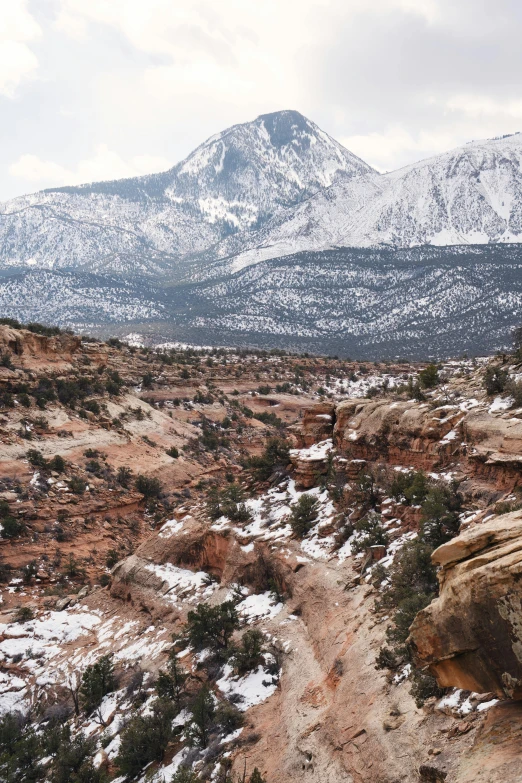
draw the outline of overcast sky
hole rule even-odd
[[[263,113],[288,108],[299,110],[358,155],[380,170],[390,170],[472,140],[522,130],[522,2],[516,0],[201,0],[0,0],[0,103],[1,109],[0,200],[46,187],[166,170],[209,136],[233,124],[250,120]]]

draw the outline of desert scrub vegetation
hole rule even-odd
[[[20,714],[6,713],[0,720],[0,778],[7,783],[36,783],[41,780],[50,783],[107,783],[108,779],[105,771],[94,767],[92,760],[97,745],[93,738],[88,738],[81,732],[73,736],[70,725],[62,720],[68,715],[58,713],[38,725],[34,725]]]
[[[246,466],[251,470],[253,478],[257,481],[266,481],[281,477],[285,474],[289,463],[289,456],[290,446],[289,442],[281,438],[269,438],[262,455],[250,457],[246,462]]]
[[[140,474],[136,478],[134,484],[137,491],[141,493],[146,500],[158,499],[162,492],[162,487],[160,481],[155,477],[150,477]]]
[[[438,594],[438,583],[436,569],[431,560],[433,550],[459,533],[459,512],[463,502],[456,483],[448,485],[430,484],[421,505],[421,520],[419,534],[414,540],[407,541],[395,555],[392,565],[387,570],[378,564],[372,569],[372,581],[380,590],[380,596],[376,602],[376,609],[389,615],[390,621],[386,634],[388,643],[379,651],[376,667],[394,670],[407,664],[412,664],[411,653],[407,643],[410,627],[417,613],[426,607]],[[412,686],[411,693],[420,707],[428,696],[442,695],[435,679],[425,672],[413,668],[411,674]]]
[[[507,370],[503,369],[501,365],[488,365],[484,374],[483,382],[486,392],[490,397],[504,392],[508,381],[508,374]]]
[[[245,503],[246,499],[246,494],[243,488],[236,483],[232,483],[220,491],[216,485],[211,486],[207,494],[207,511],[211,520],[216,520],[222,516],[225,516],[232,521],[236,523],[245,523],[251,520],[252,516]]]
[[[14,516],[11,512],[10,505],[4,500],[0,500],[0,534],[3,539],[13,539],[22,535],[26,531],[25,524]]]
[[[216,606],[200,603],[195,609],[188,612],[184,633],[186,640],[194,649],[199,650],[209,648],[217,655],[226,659],[232,637],[235,631],[239,629],[240,622],[235,602],[230,599]]]
[[[353,535],[351,539],[351,549],[354,554],[358,554],[364,552],[372,546],[382,546],[387,547],[389,543],[389,535],[386,529],[383,525],[381,516],[374,511],[370,511],[353,525]]]
[[[116,685],[116,681],[114,675],[114,666],[109,655],[104,655],[97,662],[91,665],[87,666],[82,676],[80,691],[80,701],[86,713],[89,714],[99,707],[103,698],[115,689]]]

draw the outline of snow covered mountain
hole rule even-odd
[[[234,271],[263,260],[301,251],[323,250],[337,246],[352,247],[386,247],[404,248],[428,244],[442,246],[465,244],[517,243],[522,241],[522,134],[517,134],[504,138],[475,142],[382,176],[372,172],[363,176],[337,182],[291,210],[275,217],[261,229],[247,237],[247,248],[243,239],[235,237],[223,242],[218,251],[222,258],[236,256],[226,265]]]
[[[89,272],[161,275],[175,273],[179,262],[196,256],[232,234],[258,228],[275,215],[343,179],[372,173],[372,169],[296,111],[283,111],[260,116],[252,122],[234,126],[208,140],[175,167],[164,173],[116,181],[52,189],[12,200],[0,206],[0,264],[6,266],[56,268],[79,268]]]
[[[385,175],[379,174],[296,111],[280,111],[216,134],[168,172],[123,180],[51,189],[0,204],[0,267],[80,268],[82,272],[150,276],[158,278],[200,280],[238,270],[253,263],[302,251],[319,251],[334,247],[410,247],[427,244],[448,245],[522,241],[522,134],[472,143]]]
[[[522,297],[522,134],[472,143],[388,174],[379,174],[296,111],[267,114],[214,136],[168,172],[143,177],[42,191],[0,205],[0,314],[55,323],[104,334],[140,331],[154,338],[200,343],[272,345],[379,357],[406,354],[419,356],[493,350],[508,344],[510,329],[519,322]]]

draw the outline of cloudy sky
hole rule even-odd
[[[357,154],[381,170],[389,170],[471,140],[522,130],[522,2],[513,0],[219,0],[0,0],[0,103],[1,109],[0,200],[47,187],[166,170],[214,132],[270,111],[291,107],[302,112]]]

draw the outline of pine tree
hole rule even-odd
[[[85,712],[90,713],[99,706],[104,696],[113,691],[115,686],[114,671],[114,667],[109,656],[105,655],[100,658],[96,663],[87,667],[82,677],[82,683],[80,689],[80,698]]]
[[[202,748],[207,747],[215,713],[215,705],[213,695],[209,687],[206,685],[201,688],[194,701],[191,712],[191,723],[188,730],[188,734],[189,742]]]
[[[178,710],[180,707],[181,698],[184,692],[184,687],[188,676],[179,663],[176,656],[175,650],[172,650],[170,654],[166,672],[162,670],[159,672],[158,679],[156,683],[156,690],[160,698],[168,698],[175,702]]]

